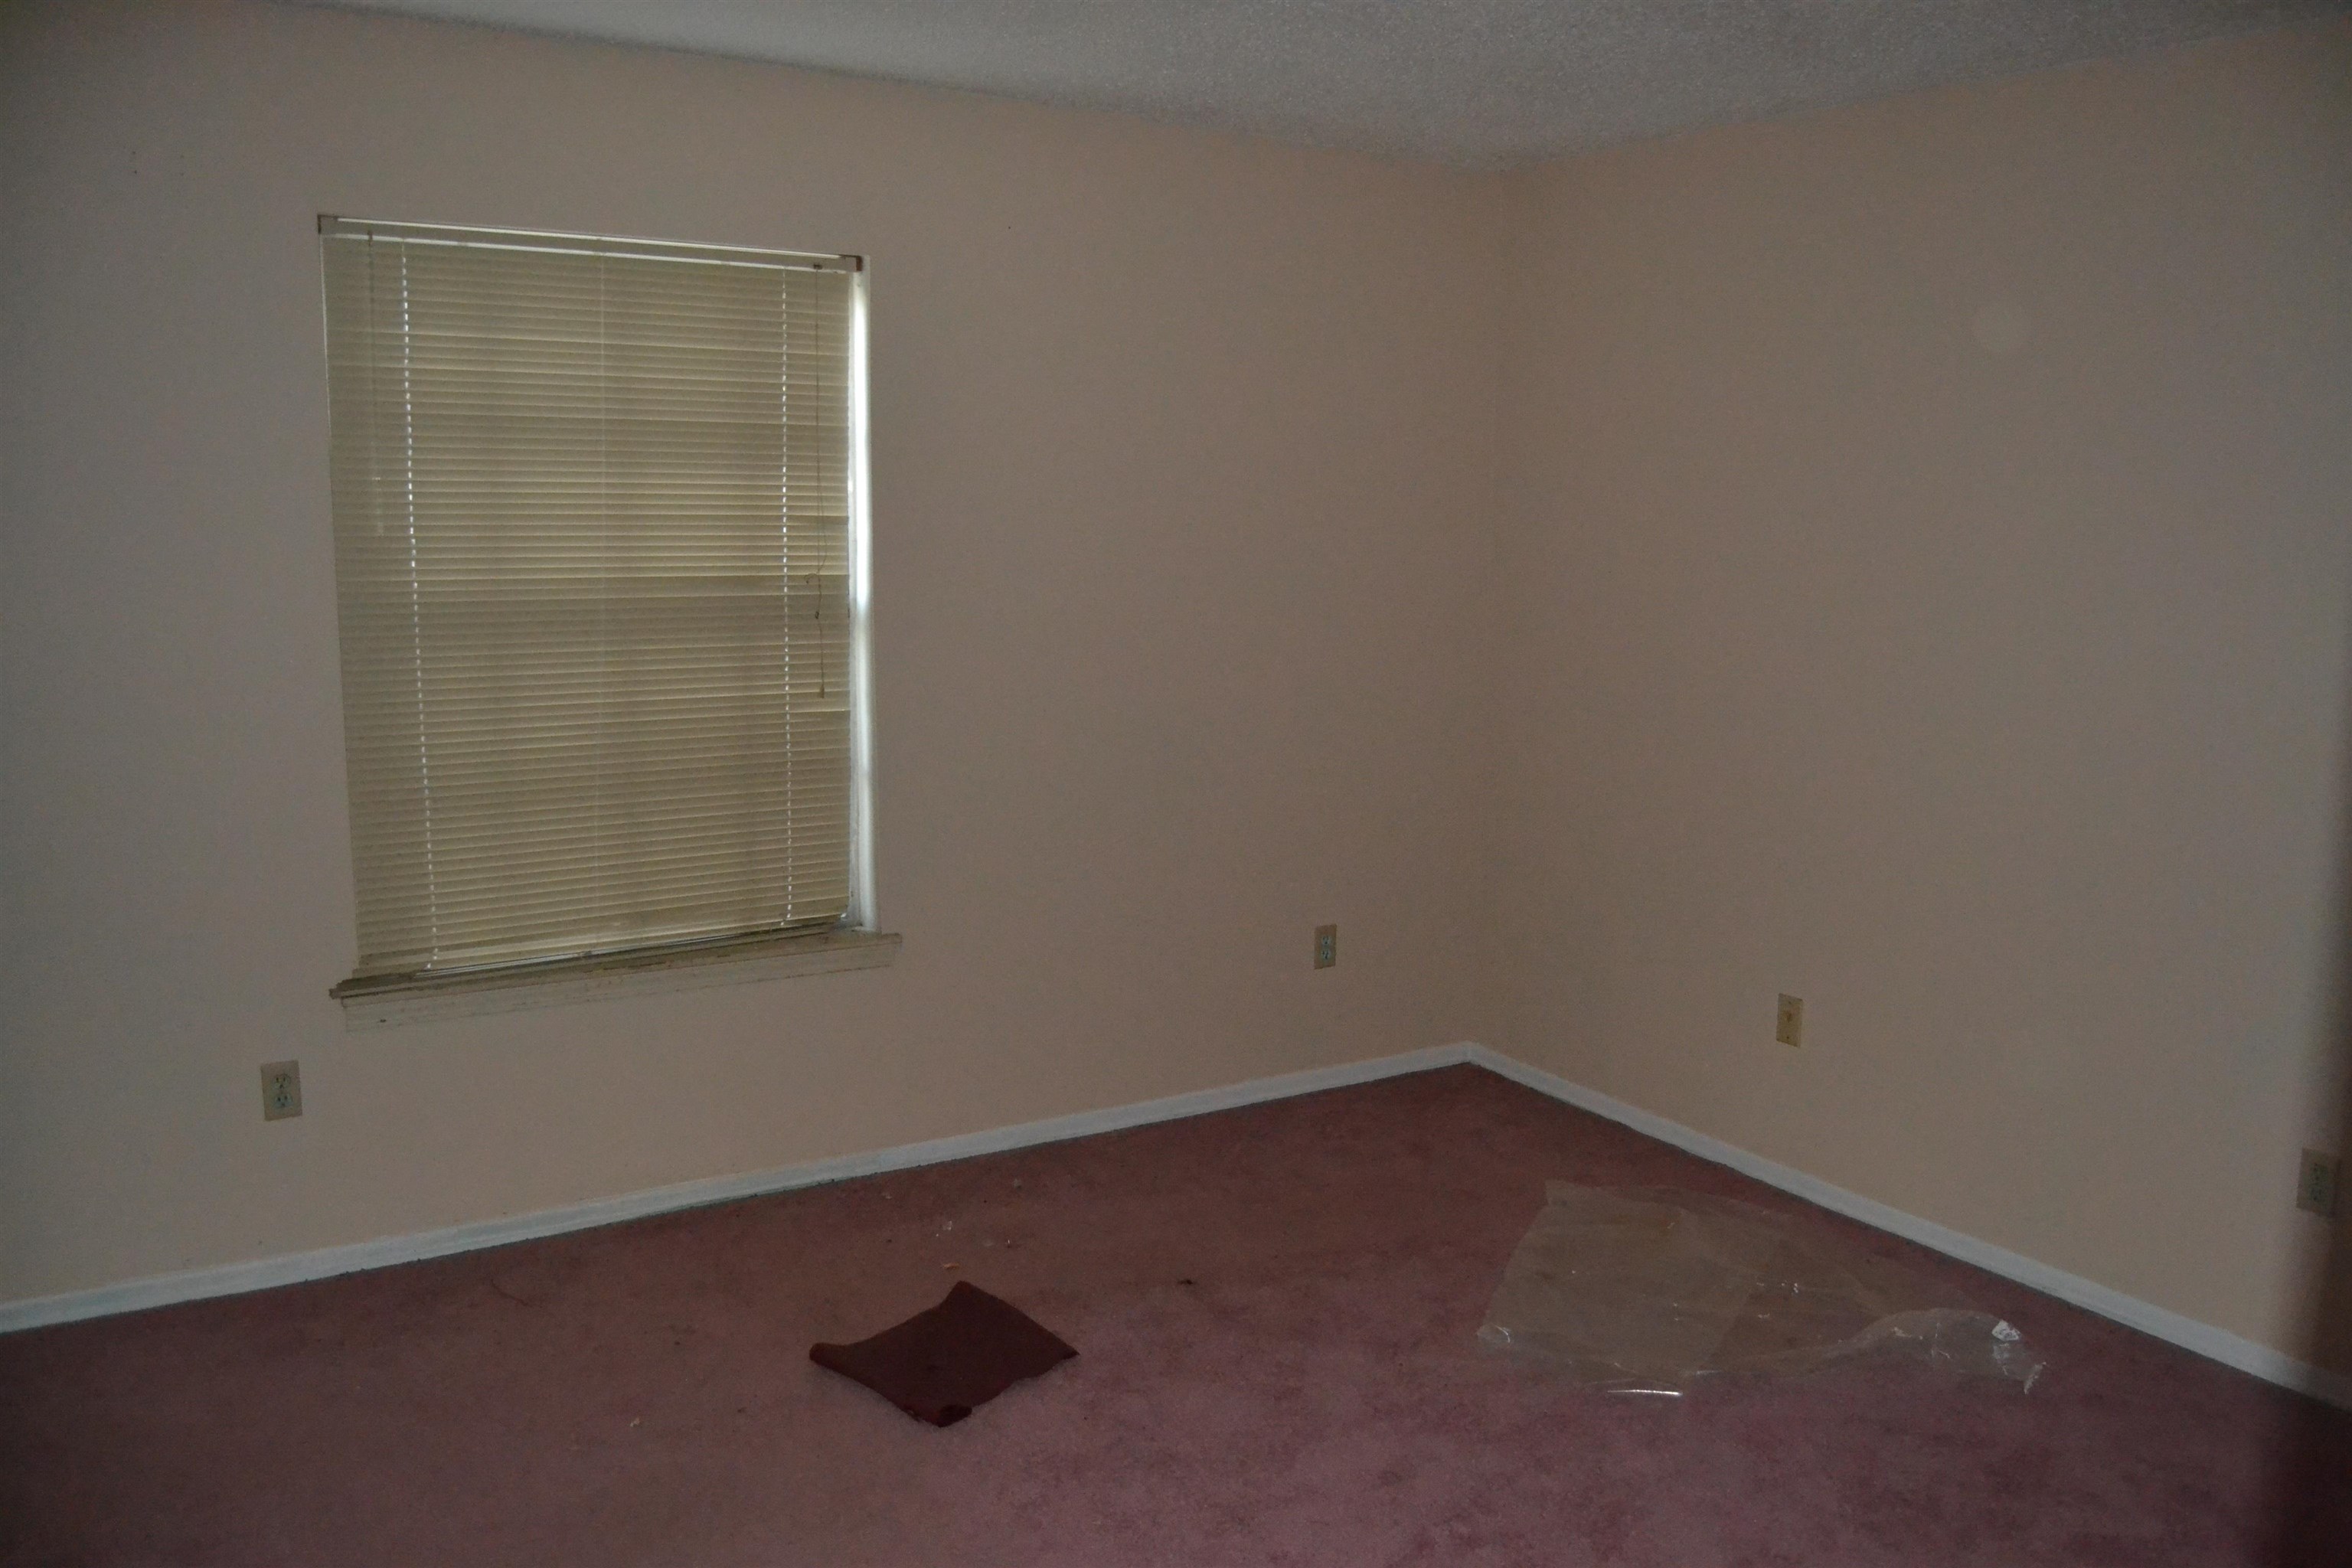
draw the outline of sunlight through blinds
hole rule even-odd
[[[332,438],[331,477],[362,977],[513,963],[837,923],[849,905],[852,821],[850,558],[854,259],[322,219]]]

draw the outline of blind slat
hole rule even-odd
[[[322,224],[332,440],[331,453],[362,975],[457,968],[838,921],[848,905],[851,843],[850,587],[854,264],[831,258],[338,221]]]

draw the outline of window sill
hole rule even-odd
[[[345,980],[330,992],[344,1009],[346,1028],[352,1031],[583,1002],[618,995],[638,995],[890,965],[903,940],[898,933],[856,930],[758,936],[696,946],[591,956],[509,970]]]

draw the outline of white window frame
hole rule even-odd
[[[818,931],[765,932],[443,973],[346,979],[330,989],[353,1030],[593,1000],[889,965],[903,939],[880,928],[875,869],[869,337],[870,263],[865,257],[843,255],[852,269],[849,517],[850,828],[847,908],[835,926]],[[478,234],[509,233],[537,242],[574,239],[598,247],[675,244],[667,241],[470,226]],[[350,220],[320,215],[320,232]]]

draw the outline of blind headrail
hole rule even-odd
[[[763,269],[856,272],[863,269],[863,258],[853,255],[827,255],[539,231],[421,224],[363,219],[322,214],[317,218],[320,235],[331,238],[527,251],[551,254],[591,255]]]

